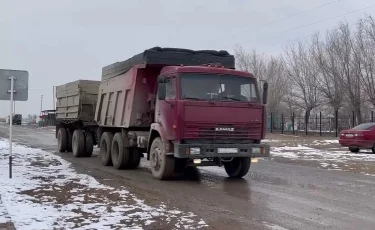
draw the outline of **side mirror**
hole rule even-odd
[[[263,101],[263,104],[266,105],[268,100],[268,83],[266,82],[264,82],[263,87],[263,93],[262,97]]]
[[[166,96],[166,84],[164,83],[158,83],[158,100],[165,100]]]

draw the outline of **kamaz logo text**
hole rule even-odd
[[[233,132],[234,130],[234,128],[226,127],[219,127],[215,128],[215,131],[228,131]]]

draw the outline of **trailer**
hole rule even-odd
[[[60,151],[72,150],[75,157],[89,157],[95,144],[99,147],[100,159],[104,166],[112,166],[118,169],[134,169],[139,166],[141,157],[146,156],[150,163],[150,169],[154,177],[163,180],[173,178],[174,174],[190,167],[205,166],[224,166],[228,176],[239,178],[247,174],[250,168],[252,157],[269,157],[270,146],[260,142],[265,137],[266,125],[266,109],[268,84],[264,82],[261,93],[256,79],[252,74],[234,69],[235,58],[226,51],[203,50],[199,51],[155,47],[126,60],[112,64],[103,68],[101,82],[90,82],[90,88],[82,81],[71,83],[57,88],[58,105],[57,116],[59,123],[56,128]]]
[[[74,157],[90,157],[93,151],[93,147],[97,142],[97,135],[96,135],[98,126],[94,119],[95,110],[97,101],[98,92],[100,81],[84,80],[79,80],[56,87],[56,137],[58,141],[58,148],[59,152],[73,152]]]

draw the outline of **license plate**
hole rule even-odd
[[[346,134],[346,137],[354,137],[354,134]]]
[[[238,153],[238,148],[219,148],[217,149],[218,153]]]

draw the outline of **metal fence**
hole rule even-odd
[[[276,114],[272,113],[267,116],[267,131],[273,133],[277,133],[299,135],[309,135],[330,136],[334,136],[338,137],[340,131],[351,128],[357,125],[357,120],[354,112],[349,114],[341,114],[337,111],[334,116],[324,116],[321,112],[317,114],[311,114],[307,120],[305,116],[297,116],[294,114],[287,115],[283,114]],[[362,120],[362,123],[369,122],[374,122],[374,112],[371,112],[371,114],[365,115]]]

